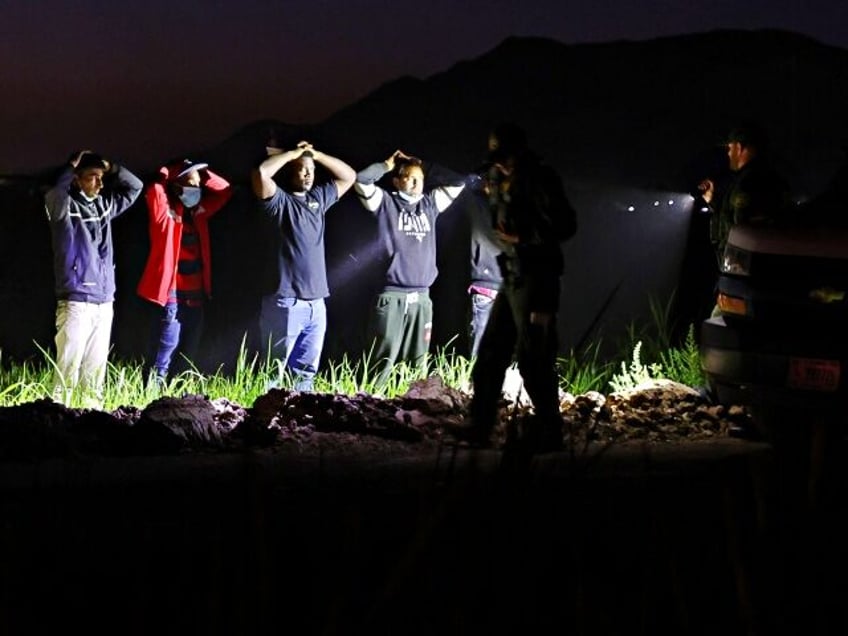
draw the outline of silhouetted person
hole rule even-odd
[[[295,388],[302,391],[311,391],[323,347],[327,322],[325,298],[329,295],[324,245],[326,212],[354,183],[356,173],[347,163],[313,148],[311,143],[302,140],[293,150],[267,147],[268,156],[252,173],[253,191],[260,200],[260,209],[269,221],[269,232],[273,250],[271,267],[273,281],[268,293],[263,297],[260,312],[260,334],[269,359],[279,360],[296,379]],[[314,186],[316,162],[332,174],[332,180]],[[273,176],[284,169],[285,189],[278,187]]]
[[[77,391],[83,404],[92,407],[101,407],[111,334],[115,288],[114,254],[111,222],[133,204],[143,188],[143,182],[124,167],[112,164],[91,151],[81,151],[72,157],[55,184],[45,195],[45,205],[51,231],[54,260],[55,291],[57,300],[56,315],[56,356],[52,394],[55,400],[68,404]]]
[[[711,210],[710,237],[720,269],[726,244],[731,227],[738,225],[774,226],[783,223],[789,218],[792,204],[788,184],[769,163],[767,154],[768,146],[767,136],[761,127],[753,123],[746,123],[730,131],[726,140],[728,163],[732,176],[717,204],[716,199],[716,186],[713,180],[707,179],[700,184],[701,196]],[[716,316],[721,313],[716,304],[711,315]]]
[[[576,230],[576,214],[565,194],[560,177],[533,152],[529,149],[524,131],[515,124],[503,124],[494,129],[489,141],[489,178],[486,186],[494,225],[502,249],[498,259],[503,279],[501,289],[494,301],[472,372],[473,392],[468,426],[459,429],[457,436],[478,445],[487,445],[498,419],[501,391],[506,371],[515,356],[527,392],[533,402],[534,418],[521,441],[528,450],[540,452],[554,450],[562,447],[562,420],[559,407],[559,385],[556,364],[558,346],[557,317],[560,300],[560,282],[564,267],[562,243],[572,237]]]
[[[774,225],[787,219],[792,204],[788,185],[767,160],[768,140],[762,128],[752,123],[746,123],[732,130],[726,140],[728,163],[732,176],[719,201],[716,201],[716,185],[712,179],[705,179],[700,187],[703,200],[712,210],[710,235],[720,263],[731,226],[739,224],[758,225]]]
[[[435,223],[438,215],[449,207],[465,187],[463,177],[456,176],[456,183],[424,189],[424,167],[422,161],[397,150],[385,161],[372,164],[357,174],[355,188],[361,204],[376,216],[380,238],[389,259],[383,286],[375,299],[369,323],[370,342],[374,342],[370,355],[377,388],[384,385],[394,365],[400,361],[406,361],[424,370],[431,337],[433,313],[429,290],[437,276]],[[392,173],[393,191],[387,191],[376,184],[386,173]]]
[[[146,189],[149,222],[150,252],[136,291],[140,297],[156,305],[157,311],[147,363],[154,381],[163,385],[172,362],[182,368],[186,361],[195,360],[202,333],[205,301],[212,296],[209,221],[230,199],[233,190],[226,180],[208,169],[208,164],[182,160],[159,168],[157,180]]]

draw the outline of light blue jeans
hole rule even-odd
[[[260,314],[260,332],[267,359],[280,361],[295,378],[295,389],[299,391],[311,391],[321,356],[327,324],[326,306],[323,298],[308,300],[281,296],[275,294],[263,297]]]

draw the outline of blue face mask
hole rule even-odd
[[[201,199],[201,188],[199,187],[184,186],[181,193],[178,195],[180,200],[186,208],[192,208],[198,205]]]

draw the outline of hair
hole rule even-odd
[[[74,170],[78,174],[86,170],[93,168],[104,170],[107,168],[104,160],[100,155],[93,153],[86,153],[81,156],[77,165]]]
[[[409,158],[398,159],[395,164],[395,169],[394,171],[396,176],[400,176],[405,169],[411,167],[419,167],[423,171],[423,161],[416,157],[407,157]]]

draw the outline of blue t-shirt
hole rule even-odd
[[[260,208],[270,221],[273,229],[270,243],[276,255],[276,273],[277,283],[274,292],[282,296],[309,299],[326,298],[329,294],[326,269],[324,240],[325,230],[325,215],[328,208],[338,200],[338,191],[333,181],[313,187],[304,195],[288,193],[280,188],[268,199],[260,201]]]

